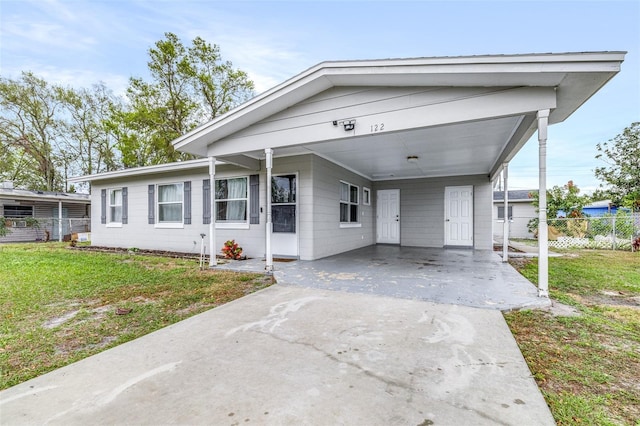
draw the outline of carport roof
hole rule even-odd
[[[577,109],[619,71],[626,52],[547,53],[323,62],[261,94],[227,113],[174,140],[175,149],[205,157],[211,153],[210,146],[260,121],[283,111],[317,94],[335,87],[457,87],[457,88],[544,88],[555,91],[555,105],[550,111],[549,124],[562,122]],[[456,174],[489,173],[495,175],[504,161],[509,161],[536,130],[535,110],[527,114],[517,113],[483,120],[483,131],[491,133],[492,123],[498,132],[491,156],[480,167],[470,169],[469,164],[445,165]],[[316,152],[370,178],[375,178],[375,169],[350,164],[332,153],[337,151],[329,141],[316,141],[316,146],[306,145],[306,152]],[[402,143],[408,139],[424,138],[429,128],[446,126],[448,123],[425,123],[424,127],[408,129]],[[455,124],[446,131],[448,137],[460,130],[463,134],[480,130],[473,120]],[[244,154],[255,158],[260,149],[239,150],[225,155]],[[434,165],[426,165],[415,173],[429,175],[426,171]],[[300,153],[301,151],[280,151],[288,154]],[[483,134],[489,141],[495,135]],[[328,142],[319,149],[317,142]]]

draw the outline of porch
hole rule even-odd
[[[507,311],[508,310],[550,306],[549,298],[538,297],[537,288],[508,264],[502,263],[500,255],[488,250],[422,248],[385,245],[372,245],[367,247],[312,261],[274,261],[274,275],[279,285],[304,287],[384,296]],[[264,272],[265,260],[261,258],[219,264],[217,268],[241,271]]]

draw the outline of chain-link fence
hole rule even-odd
[[[20,219],[5,219],[5,224],[8,232],[6,236],[0,238],[0,242],[18,242],[59,240],[61,234],[63,241],[70,241],[75,234],[85,234],[90,232],[91,228],[91,222],[90,218],[63,218],[61,222],[59,218],[24,218]]]
[[[615,214],[608,214],[597,217],[548,219],[549,237],[549,246],[562,249],[581,248],[624,250],[640,250],[640,213],[633,214],[625,212],[619,212]]]

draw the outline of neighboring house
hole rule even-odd
[[[0,188],[0,214],[9,230],[6,236],[0,238],[0,242],[19,242],[69,239],[72,233],[82,233],[90,231],[90,197],[85,194],[78,194],[14,189],[10,182],[4,182]]]
[[[267,271],[272,267],[271,257],[284,256],[312,260],[374,244],[428,247],[461,247],[492,250],[492,184],[503,168],[536,132],[541,145],[546,143],[547,125],[564,121],[619,71],[624,52],[480,56],[323,62],[173,141],[175,148],[203,159],[72,178],[70,182],[92,182],[92,244],[198,252],[202,233],[208,252],[219,253],[226,239],[235,239],[249,257],[265,257]]]
[[[527,226],[530,220],[538,216],[537,208],[533,206],[533,199],[529,195],[538,192],[537,190],[520,190],[508,191],[508,197],[509,237],[526,239],[535,237],[530,233]],[[495,240],[502,240],[504,233],[504,191],[493,191],[493,220],[494,226],[493,235]]]
[[[597,217],[602,216],[606,214],[616,214],[618,207],[613,204],[611,200],[602,200],[600,201],[596,201],[584,206],[582,210],[585,215],[593,217]]]

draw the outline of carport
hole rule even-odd
[[[584,52],[578,53],[505,55],[322,62],[174,141],[175,149],[209,158],[209,178],[212,183],[220,172],[219,161],[261,176],[259,217],[264,211],[266,224],[257,219],[259,226],[244,233],[239,228],[231,234],[263,245],[266,271],[274,270],[273,258],[283,254],[310,261],[376,244],[391,244],[403,247],[492,249],[491,194],[494,181],[502,177],[506,194],[508,163],[535,133],[539,147],[539,191],[546,191],[546,150],[548,125],[564,121],[619,71],[625,52]],[[541,199],[539,219],[539,296],[548,296],[546,205]],[[287,210],[275,206],[273,173],[286,174],[290,182],[300,181],[296,199],[288,198]],[[215,216],[209,224],[209,247],[217,247],[216,232],[226,238],[228,229],[217,225]],[[286,235],[279,220],[283,217],[291,222]],[[216,208],[214,197],[209,198],[211,212]],[[223,179],[236,171],[223,170]],[[364,207],[370,205],[372,212],[366,217]],[[253,231],[264,232],[258,240]],[[217,265],[213,255],[209,266]]]

